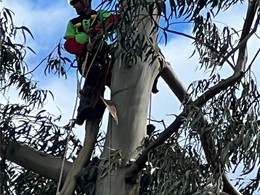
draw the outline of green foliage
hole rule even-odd
[[[34,52],[30,47],[26,45],[26,41],[27,35],[34,36],[26,26],[16,27],[13,22],[13,12],[5,7],[0,13],[0,50],[0,91],[2,98],[6,95],[10,89],[16,88],[20,99],[17,103],[6,101],[0,102],[0,133],[1,153],[0,180],[0,194],[54,194],[56,190],[56,183],[40,176],[38,174],[15,165],[6,159],[5,153],[17,143],[23,143],[35,149],[57,157],[63,157],[66,145],[68,139],[70,144],[67,159],[74,159],[76,154],[81,147],[81,143],[72,133],[67,140],[66,127],[59,127],[54,123],[60,120],[60,116],[54,116],[42,108],[48,98],[53,97],[51,91],[39,89],[37,81],[33,81],[33,73],[35,69],[31,71],[25,60],[27,52]],[[17,35],[22,35],[23,38],[22,43],[16,41]],[[51,53],[47,62],[52,62]],[[57,67],[62,72],[61,68]],[[62,58],[66,61],[68,59]]]
[[[4,8],[0,14],[1,18],[0,22],[1,26],[0,39],[1,46],[0,59],[0,83],[1,85],[0,90],[3,94],[7,90],[12,86],[16,86],[16,87],[19,92],[21,99],[26,101],[32,106],[42,106],[47,97],[47,93],[51,93],[49,91],[45,90],[38,89],[36,82],[35,82],[29,78],[30,74],[27,70],[28,70],[27,64],[25,62],[25,57],[28,50],[34,52],[30,47],[20,43],[16,43],[15,39],[18,33],[22,34],[24,39],[23,42],[26,42],[26,32],[33,37],[31,33],[28,28],[24,26],[20,27],[14,26],[12,16],[12,11],[8,9]]]
[[[7,189],[5,190],[4,190],[2,194],[35,194],[40,195],[44,194],[48,195],[52,195],[56,193],[56,184],[52,181],[42,177],[30,171],[24,169],[11,163],[7,163],[6,166],[5,172],[1,172],[2,176],[0,179],[1,181],[1,179],[6,183],[2,186]]]
[[[60,41],[57,45],[43,61],[47,60],[46,61],[46,63],[47,63],[44,71],[45,75],[50,74],[56,74],[59,76],[65,76],[63,77],[67,78],[67,71],[70,69],[66,69],[67,64],[69,68],[74,67],[73,65],[76,60],[72,61],[68,58],[65,56],[63,56],[63,53],[62,53],[64,49],[63,49],[61,44]]]
[[[194,111],[189,114],[183,127],[185,127],[182,132],[189,132],[187,136],[194,140],[199,144],[201,139],[209,137],[214,141],[214,147],[216,152],[211,155],[212,162],[216,163],[219,167],[223,167],[224,171],[229,171],[233,170],[235,172],[238,166],[243,167],[242,175],[246,175],[252,172],[256,172],[256,168],[259,164],[259,155],[260,149],[259,140],[260,120],[259,116],[260,112],[260,94],[256,86],[256,82],[252,76],[248,71],[241,80],[236,84],[224,90],[209,101],[201,108],[194,109]],[[204,81],[202,86],[202,81],[198,82],[192,86],[193,92],[194,95],[198,95],[208,89],[212,83],[212,79]],[[246,181],[239,180],[238,183],[245,187],[242,191],[246,194],[252,194],[254,190],[259,190],[259,186],[255,182],[248,185]],[[256,176],[255,180],[259,181]]]
[[[220,10],[226,10],[238,3],[243,3],[243,1],[234,0],[208,1],[201,0],[191,1],[182,0],[177,1],[172,0],[168,1],[136,1],[134,4],[130,1],[125,2],[123,8],[119,7],[119,12],[121,15],[121,21],[118,28],[119,35],[118,40],[118,45],[124,50],[121,57],[129,66],[136,64],[138,59],[142,61],[151,64],[159,57],[163,55],[158,50],[153,44],[155,42],[153,41],[160,42],[164,39],[165,44],[167,44],[169,33],[179,34],[194,39],[195,48],[194,53],[198,52],[200,59],[200,66],[214,71],[216,67],[221,66],[227,61],[226,57],[229,52],[231,52],[238,40],[238,33],[235,29],[225,26],[220,33],[220,30],[212,20],[218,14]],[[174,30],[179,24],[193,25],[193,32],[195,36],[193,37],[184,34]],[[143,31],[138,30],[146,25],[145,29],[150,29],[150,34],[146,35]],[[153,40],[152,35],[158,32],[157,40]],[[155,17],[159,14],[160,16],[160,21],[158,22]],[[141,15],[140,13],[146,10],[147,14]],[[231,61],[227,63],[234,67]]]
[[[256,86],[256,82],[249,71],[248,71],[240,81],[215,96],[201,107],[195,107],[190,110],[183,124],[177,133],[176,133],[162,145],[150,152],[147,164],[143,175],[149,176],[148,184],[142,194],[218,194],[222,184],[222,174],[228,172],[236,172],[238,167],[242,168],[241,177],[237,178],[237,184],[242,194],[252,194],[260,189],[259,180],[259,163],[260,143],[259,139],[260,121],[260,93]],[[190,86],[190,90],[195,99],[202,95],[206,91],[220,81],[219,75],[214,75],[209,79],[195,82]],[[251,173],[256,173],[256,177],[248,181],[242,177]],[[211,140],[213,140],[214,150],[210,150],[211,144]],[[209,151],[204,149],[206,142]],[[156,139],[159,135],[155,135],[152,139]]]
[[[219,184],[218,180],[219,178],[211,174],[210,169],[210,165],[205,163],[198,152],[194,148],[194,143],[184,144],[186,145],[182,147],[177,145],[175,141],[169,141],[152,152],[150,153],[149,158],[150,166],[147,166],[145,172],[150,175],[152,179],[148,188],[147,192],[142,194],[176,194],[180,195],[191,194],[209,194],[210,192],[216,195],[219,189],[220,182]]]
[[[207,101],[198,106],[194,106],[191,100],[184,105],[184,112],[187,111],[183,125],[164,144],[149,153],[147,168],[141,173],[147,177],[145,188],[142,182],[143,194],[218,194],[222,184],[222,174],[231,171],[235,172],[238,166],[243,166],[242,177],[256,170],[259,166],[260,142],[259,123],[260,105],[260,93],[250,69],[251,65],[247,71],[243,70],[240,79],[233,85],[222,90]],[[169,32],[185,36],[193,39],[195,48],[194,53],[199,53],[199,67],[211,72],[210,78],[204,78],[191,84],[188,90],[193,100],[203,97],[207,92],[222,81],[218,71],[227,63],[234,70],[237,62],[234,50],[240,40],[240,32],[225,25],[221,30],[214,21],[214,17],[222,10],[230,9],[235,4],[244,2],[236,0],[197,0],[193,1],[181,0],[158,1],[154,2],[144,0],[135,2],[126,1],[126,7],[119,6],[113,1],[106,1],[102,3],[108,8],[116,7],[122,17],[117,29],[119,33],[117,45],[123,49],[122,58],[130,66],[137,64],[138,60],[151,64],[162,55],[154,45],[163,38],[167,44]],[[12,20],[12,12],[6,8],[1,11],[0,28],[1,42],[0,65],[0,91],[3,95],[10,87],[15,86],[19,92],[21,99],[25,100],[25,104],[14,103],[10,104],[0,103],[0,116],[1,142],[8,146],[17,141],[25,143],[34,148],[45,153],[60,157],[64,156],[64,149],[66,142],[66,129],[55,125],[55,121],[60,119],[49,113],[41,107],[50,95],[49,91],[39,89],[36,82],[32,80],[32,75],[24,60],[26,53],[34,51],[24,43],[14,43],[16,34],[21,33],[26,41],[26,35],[33,37],[29,29],[25,27],[15,27]],[[52,194],[56,187],[54,183],[33,173],[14,166],[3,157],[1,161],[1,190],[7,194],[24,192],[28,193],[43,194]],[[62,56],[62,46],[60,42],[55,49],[44,59],[48,62],[44,73],[52,73],[65,76],[67,71],[64,65],[68,63],[73,64],[68,58]],[[249,182],[240,177],[237,184],[243,194],[252,194],[260,189],[259,167],[257,176]],[[81,190],[87,191],[95,188],[92,178],[96,176],[95,170],[88,167],[78,176],[82,185]],[[193,36],[184,34],[173,30],[178,21],[193,25]],[[72,135],[69,139],[71,146],[68,159],[73,159],[81,146],[79,140]],[[149,34],[138,31],[138,26],[149,24]],[[157,23],[156,18],[158,12],[163,22]],[[158,33],[158,37],[154,41],[152,35]],[[145,9],[145,15],[139,15]],[[152,140],[159,136],[155,135]],[[174,17],[176,22],[172,22]]]

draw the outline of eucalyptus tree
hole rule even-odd
[[[31,77],[33,71],[29,71],[24,59],[27,50],[33,50],[26,45],[13,42],[12,37],[19,31],[23,34],[31,32],[25,27],[17,27],[13,25],[11,11],[6,9],[1,11],[1,92],[3,96],[11,86],[17,87],[24,104],[16,104],[11,102],[1,103],[1,193],[13,193],[54,194],[58,185],[60,194],[192,194],[252,194],[259,190],[259,174],[248,183],[241,178],[237,183],[237,190],[231,183],[226,174],[239,166],[244,176],[254,172],[259,173],[259,105],[259,94],[252,68],[256,65],[259,50],[255,52],[248,47],[248,42],[257,37],[257,29],[259,25],[259,0],[250,0],[246,2],[234,0],[208,1],[199,0],[193,1],[177,1],[131,0],[129,1],[103,1],[103,8],[114,9],[122,16],[117,29],[111,88],[111,105],[116,108],[117,121],[110,116],[104,143],[100,137],[98,121],[87,121],[86,126],[86,135],[83,145],[71,132],[71,124],[62,128],[55,124],[55,118],[42,107],[50,92],[39,89]],[[208,77],[194,82],[186,89],[165,58],[158,45],[160,38],[164,38],[166,43],[170,34],[193,40],[194,52],[199,58],[197,63],[200,68],[211,73]],[[183,111],[175,117],[171,124],[163,130],[154,132],[147,137],[147,119],[150,97],[154,82],[159,75],[164,80],[180,102]],[[224,10],[232,9],[237,3],[247,7],[246,16],[237,19],[244,21],[240,30],[228,26],[219,27],[213,19]],[[61,44],[46,58],[46,72],[55,72],[62,75],[66,74],[66,64],[71,64],[70,60],[62,55]],[[174,23],[179,21],[193,25],[192,33],[186,34],[174,30]],[[102,153],[98,159],[91,157],[96,148],[102,146]],[[232,73],[227,77],[222,76],[220,70],[225,67],[229,67]],[[249,61],[248,52],[254,57]],[[38,108],[38,114],[32,115]]]

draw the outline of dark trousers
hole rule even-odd
[[[96,51],[95,49],[88,53],[88,55],[87,62],[85,66],[85,70],[82,70],[83,67],[82,67],[85,60],[86,54],[78,58],[78,68],[80,73],[85,77],[85,81],[83,89],[84,92],[84,87],[87,86],[95,87],[96,86],[99,79],[100,75],[102,71],[105,66],[108,66],[109,61],[111,60],[109,57],[109,45],[104,45],[100,51],[96,53]],[[111,70],[110,70],[108,75],[106,85],[110,87]],[[85,72],[83,75],[83,71]]]

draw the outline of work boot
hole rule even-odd
[[[77,111],[78,111],[78,115],[77,116],[75,122],[77,125],[82,125],[86,119],[92,118],[93,110],[93,109],[90,104],[91,103],[91,99],[94,89],[94,87],[89,86],[85,88],[83,92],[80,93],[80,102]]]

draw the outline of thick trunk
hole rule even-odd
[[[153,28],[158,15],[157,10],[154,6],[154,20],[152,20],[150,15],[143,6],[142,2],[138,1],[123,1],[122,9],[124,10],[123,17],[130,18],[132,22],[123,19],[123,23],[119,35],[119,40],[125,44],[127,51],[122,50],[119,46],[115,61],[113,68],[112,84],[111,89],[112,93],[111,97],[117,109],[118,119],[118,124],[110,118],[104,151],[103,151],[99,174],[97,181],[96,190],[96,195],[111,195],[109,194],[123,195],[138,194],[139,188],[138,181],[126,181],[126,170],[129,165],[131,160],[135,160],[143,147],[142,143],[146,135],[147,114],[151,91],[155,77],[157,76],[160,70],[160,66],[158,60],[152,61],[152,56],[149,50],[155,53],[157,52],[156,41],[156,35],[157,31]],[[129,60],[129,55],[131,59]]]
[[[123,22],[119,35],[119,39],[126,44],[127,51],[122,50],[119,46],[115,61],[113,68],[112,84],[111,88],[112,94],[112,100],[117,108],[118,118],[118,124],[110,118],[104,151],[102,155],[102,161],[99,167],[103,167],[99,172],[99,176],[97,180],[96,191],[96,195],[131,195],[138,194],[139,188],[138,181],[126,181],[126,170],[129,165],[131,160],[135,160],[143,147],[142,143],[146,135],[147,114],[151,91],[154,81],[160,70],[160,65],[158,60],[152,61],[152,56],[149,50],[157,54],[156,35],[157,31],[153,28],[158,15],[157,10],[154,6],[154,20],[152,20],[150,15],[143,6],[142,2],[136,1],[123,1],[124,17],[131,18],[131,23],[126,18]],[[132,59],[128,60],[129,54]]]
[[[131,159],[136,159],[141,148],[142,142],[146,134],[146,123],[149,100],[153,82],[156,76],[159,72],[159,67],[155,65],[151,66],[140,62],[129,69],[119,58],[115,63],[112,82],[112,99],[117,109],[119,122],[118,125],[110,118],[105,150],[101,157],[105,160],[102,164],[108,170],[113,170],[108,172],[102,177],[100,176],[97,182],[96,194],[100,195],[115,194],[121,195],[128,194],[137,194],[138,190],[137,184],[129,183],[125,183],[125,175],[126,167]]]

